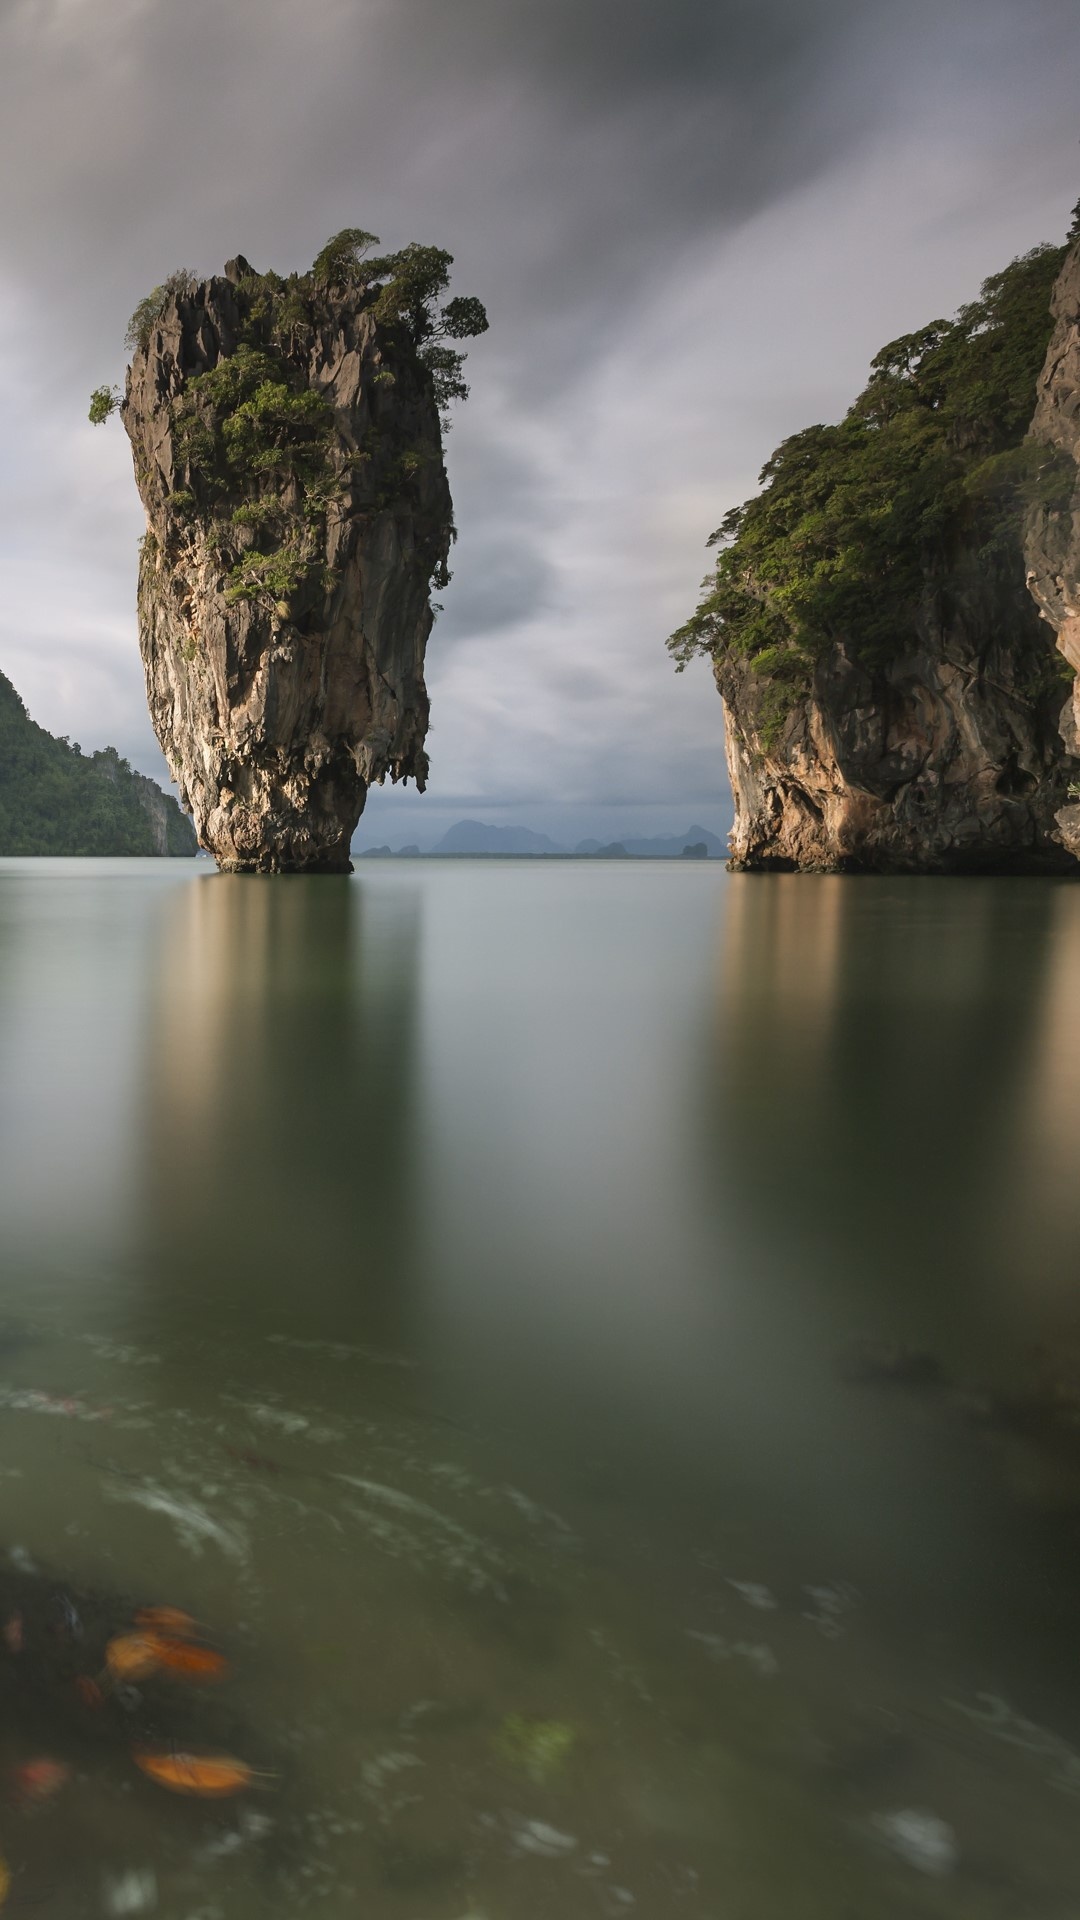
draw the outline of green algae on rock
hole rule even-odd
[[[369,258],[374,237],[354,228],[334,237],[306,275],[259,273],[240,255],[209,280],[178,272],[135,310],[127,337],[133,356],[120,411],[132,445],[136,479],[147,515],[138,587],[140,642],[154,727],[200,836],[224,870],[348,872],[350,842],[371,782],[427,777],[424,651],[433,620],[430,590],[445,585],[453,521],[440,437],[448,402],[466,396],[457,341],[486,329],[484,309],[473,299],[444,300],[452,258],[440,249],[414,246]],[[109,389],[96,391],[91,417],[107,417]]]

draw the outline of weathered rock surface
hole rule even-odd
[[[371,783],[412,777],[424,787],[428,709],[422,661],[433,618],[428,587],[445,563],[453,524],[434,389],[404,327],[379,325],[363,287],[309,290],[284,325],[267,314],[257,277],[241,258],[221,276],[175,288],[132,357],[122,410],[147,518],[138,589],[140,643],[153,724],[201,842],[226,870],[349,871],[349,844]],[[303,433],[253,414],[246,425],[234,411],[235,438],[219,391],[190,384],[246,352],[265,352],[293,395],[310,396],[327,433],[292,460],[290,434],[303,451]],[[247,560],[256,583],[276,515],[275,536],[298,561],[285,578],[268,563],[263,587],[236,589]],[[236,454],[250,428],[247,466]]]
[[[1062,691],[1046,678],[1046,640],[1029,614],[1018,569],[1015,591],[937,610],[928,594],[924,647],[873,669],[837,645],[817,663],[811,692],[792,708],[779,728],[768,717],[768,687],[748,662],[728,653],[716,661],[716,680],[724,702],[727,759],[736,806],[730,864],[739,869],[908,872],[1036,872],[1068,869],[1072,862],[1055,837],[1055,810],[1063,804],[1070,771],[1056,727]]]
[[[1080,754],[1080,240],[1078,236],[1070,248],[1055,289],[1052,308],[1056,324],[1040,379],[1032,431],[1035,438],[1071,459],[1077,469],[1071,500],[1034,507],[1028,517],[1025,542],[1029,587],[1043,616],[1056,633],[1058,647],[1078,678],[1061,716],[1062,735],[1071,754]],[[1056,817],[1063,841],[1072,854],[1080,859],[1080,804],[1072,802],[1061,807]]]

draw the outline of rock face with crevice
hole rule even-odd
[[[350,842],[372,781],[413,779],[423,788],[428,704],[422,668],[431,625],[430,582],[444,576],[453,523],[435,392],[406,327],[376,320],[372,294],[362,286],[306,289],[284,309],[242,257],[203,283],[180,275],[134,352],[122,408],[147,521],[138,586],[140,643],[154,728],[199,836],[223,870],[348,872]]]
[[[726,750],[735,805],[730,864],[744,870],[928,873],[1060,871],[1072,864],[1056,835],[1055,812],[1064,803],[1070,767],[1057,731],[1061,689],[1046,688],[1045,640],[1023,599],[1023,580],[1003,604],[952,606],[946,623],[937,618],[928,592],[925,646],[874,669],[837,644],[817,662],[810,691],[789,709],[779,730],[764,704],[769,691],[749,663],[729,654],[716,660],[716,680],[724,702]]]
[[[1056,633],[1057,645],[1077,678],[1061,716],[1061,732],[1070,754],[1080,755],[1080,233],[1069,250],[1055,288],[1052,306],[1055,325],[1039,382],[1032,436],[1070,460],[1076,470],[1071,498],[1033,508],[1027,519],[1025,544],[1029,586],[1039,610]],[[1074,857],[1080,860],[1080,803],[1070,797],[1057,811],[1057,821],[1063,843]]]

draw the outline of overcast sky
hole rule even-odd
[[[470,349],[471,400],[457,411],[446,454],[461,538],[429,651],[431,787],[373,793],[359,841],[430,842],[462,815],[534,826],[561,840],[727,824],[720,704],[704,665],[676,677],[662,642],[695,603],[709,530],[754,488],[760,467],[782,435],[842,412],[882,342],[956,306],[1020,250],[1063,235],[1080,189],[1080,11],[1075,0],[377,0],[5,0],[0,17],[0,663],[41,723],[92,748],[111,742],[156,778],[166,776],[146,715],[134,619],[136,542],[143,525],[123,429],[86,423],[89,388],[122,377],[124,323],[139,298],[177,265],[212,271],[240,249],[259,267],[302,268],[342,225],[372,228],[388,246],[431,240],[455,253],[454,289],[485,300],[492,330]]]

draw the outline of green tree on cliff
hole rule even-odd
[[[1041,245],[984,283],[978,300],[886,346],[875,358],[867,387],[839,424],[812,426],[784,441],[761,471],[762,493],[728,512],[708,543],[721,549],[696,612],[667,642],[680,670],[694,654],[739,653],[793,700],[808,684],[815,660],[837,641],[870,662],[884,660],[915,643],[929,583],[942,595],[964,589],[958,569],[1024,578],[1019,529],[1027,499],[1054,497],[1064,484],[1061,461],[1027,439],[1035,388],[1052,327],[1048,304],[1065,249]]]

